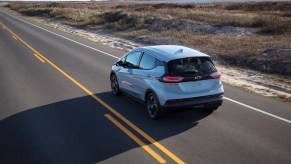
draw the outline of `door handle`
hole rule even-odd
[[[150,78],[152,76],[149,74],[147,74],[146,77]]]

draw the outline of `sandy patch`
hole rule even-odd
[[[225,66],[221,65],[217,65],[218,69],[222,72],[222,81],[233,86],[240,87],[246,90],[268,97],[277,98],[281,99],[285,101],[291,101],[291,80],[289,79],[284,79],[283,77],[279,77],[276,75],[269,75],[261,73],[256,71],[245,69],[230,67]]]
[[[135,48],[142,46],[141,45],[129,40],[128,40],[114,36],[105,33],[100,29],[93,30],[91,29],[83,29],[77,28],[67,25],[66,25],[64,21],[51,19],[37,18],[30,18],[33,19],[33,20],[50,27],[69,33],[73,34],[80,37],[96,42],[104,45],[108,45],[110,47],[126,51],[128,51]]]

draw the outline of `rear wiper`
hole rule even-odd
[[[196,70],[194,71],[185,71],[182,73],[195,73],[195,74],[199,72]]]

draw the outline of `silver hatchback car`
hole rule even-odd
[[[111,87],[114,95],[120,95],[121,93],[125,93],[145,103],[149,116],[153,119],[157,119],[161,117],[167,109],[194,108],[203,108],[206,110],[215,110],[222,104],[224,91],[220,78],[221,74],[216,68],[211,60],[210,56],[195,50],[186,47],[174,45],[160,45],[156,46],[149,46],[135,49],[125,55],[112,66],[112,70],[110,76]]]

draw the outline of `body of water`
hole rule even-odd
[[[200,3],[204,3],[219,2],[258,2],[273,1],[275,2],[278,1],[276,2],[281,1],[287,1],[291,2],[291,0],[141,0],[139,1],[150,2],[148,1],[153,2],[173,2],[188,3],[186,2],[190,3],[188,2]],[[136,0],[138,1],[140,0]]]

